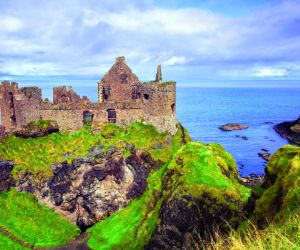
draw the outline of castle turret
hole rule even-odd
[[[162,80],[162,78],[161,65],[158,65],[157,70],[156,76],[156,80],[154,81],[158,82],[161,82]]]

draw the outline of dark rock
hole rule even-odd
[[[283,137],[288,139],[289,141],[298,145],[300,145],[300,117],[295,121],[289,121],[281,123],[278,124],[273,127],[276,132],[278,133]]]
[[[269,153],[258,153],[258,156],[267,161],[269,161],[271,157],[271,154]]]
[[[251,174],[244,178],[246,181],[242,183],[244,185],[249,188],[252,188],[253,186],[260,185],[263,183],[264,179],[264,175],[261,175]]]
[[[9,191],[10,187],[14,185],[14,180],[11,174],[11,170],[12,171],[14,166],[13,162],[9,161],[0,161],[0,190],[1,192],[5,192]]]
[[[243,136],[242,137],[243,140],[248,140],[249,138],[249,137],[245,135]]]
[[[245,125],[241,125],[237,123],[229,123],[222,125],[218,128],[224,131],[228,131],[239,130],[247,129],[249,126]]]
[[[24,127],[20,130],[15,132],[15,136],[25,138],[37,138],[46,136],[52,133],[59,132],[59,128],[56,122],[54,121],[38,120],[40,121],[34,121],[30,123]]]
[[[265,152],[269,152],[269,149],[265,148],[261,148],[261,150]]]
[[[158,162],[154,161],[148,153],[140,150],[135,152],[132,146],[133,153],[126,159],[114,146],[103,153],[101,144],[100,146],[90,150],[89,157],[75,159],[70,165],[68,162],[56,163],[50,167],[53,172],[53,176],[47,180],[36,182],[34,177],[29,173],[25,173],[18,179],[17,186],[17,190],[33,193],[38,199],[41,202],[60,214],[71,222],[81,227],[87,227],[106,217],[124,207],[133,199],[139,196],[146,190],[148,173],[152,169],[157,167]]]

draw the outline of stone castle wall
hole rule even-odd
[[[140,83],[137,77],[125,63],[125,58],[120,57],[98,84],[99,103],[91,103],[86,96],[82,98],[70,87],[68,90],[65,86],[53,88],[53,103],[48,100],[42,100],[41,95],[41,90],[36,87],[28,87],[20,89],[16,83],[3,82],[0,86],[0,102],[2,122],[7,132],[11,132],[21,128],[34,120],[42,119],[47,120],[56,120],[61,130],[77,130],[83,127],[87,122],[86,114],[92,119],[88,122],[95,128],[107,123],[115,123],[120,126],[126,126],[136,121],[154,125],[161,132],[168,131],[173,134],[177,132],[176,103],[176,83],[173,82],[161,83],[161,67],[159,66],[155,81],[147,83]]]

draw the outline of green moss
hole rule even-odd
[[[11,191],[4,193],[0,193],[0,225],[21,240],[32,244],[36,246],[43,247],[56,246],[64,244],[79,234],[79,229],[62,218],[50,209],[44,206],[39,204],[31,194],[17,192],[11,188]]]
[[[285,145],[272,156],[266,167],[268,173],[264,185],[265,189],[262,193],[260,197],[256,202],[253,218],[256,221],[272,221],[273,219],[278,220],[286,216],[287,213],[300,209],[300,148],[289,145]]]
[[[201,143],[191,143],[191,142],[177,150],[177,146],[174,142],[174,155],[164,166],[150,175],[147,180],[148,182],[147,190],[141,197],[134,200],[125,208],[105,220],[98,223],[88,231],[92,234],[87,244],[93,249],[143,249],[150,239],[151,235],[160,222],[159,212],[163,201],[168,199],[176,194],[178,196],[187,195],[198,198],[204,192],[211,193],[213,197],[217,197],[217,203],[224,203],[224,195],[231,196],[238,200],[245,202],[250,194],[249,190],[239,184],[235,178],[231,177],[226,177],[222,172],[223,168],[227,170],[230,169],[237,171],[234,161],[230,155],[217,144],[205,145]],[[234,207],[231,209],[240,209],[227,202],[226,204]]]
[[[31,122],[26,126],[33,127],[37,127],[42,129],[46,129],[47,128],[54,123],[55,123],[54,121],[50,120],[36,120]]]
[[[226,194],[233,195],[236,197],[240,197],[247,201],[250,193],[250,190],[239,184],[233,174],[237,173],[237,168],[233,159],[219,144],[211,144],[207,145],[196,142],[190,142],[178,151],[168,166],[169,171],[173,170],[175,174],[172,176],[173,182],[169,185],[173,187],[179,186],[181,188],[172,194],[177,195],[187,193],[192,194],[194,197],[202,195],[202,190],[206,192],[208,187],[211,192],[216,192],[218,189],[221,193],[220,198]],[[227,173],[228,177],[223,173]]]

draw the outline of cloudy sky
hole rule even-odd
[[[134,1],[112,0],[107,1],[93,0],[0,0],[0,78],[12,76],[71,76],[96,79],[108,70],[116,56],[124,55],[129,65],[142,80],[153,78],[157,64],[161,63],[167,79],[190,82],[217,80],[300,80],[300,0],[253,0],[249,1],[235,0],[144,0]]]

